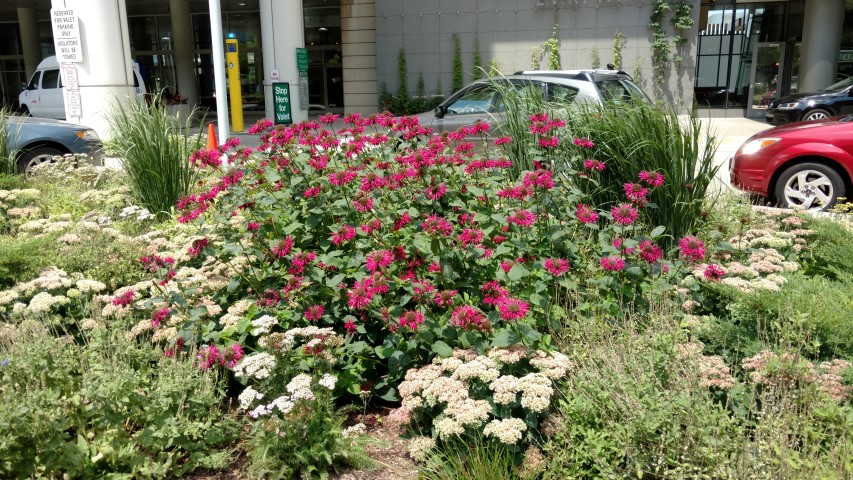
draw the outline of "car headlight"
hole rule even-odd
[[[747,155],[753,154],[763,149],[780,141],[780,138],[763,138],[754,140],[748,142],[743,145],[740,150],[742,154]]]
[[[793,110],[797,108],[800,102],[786,102],[788,103],[783,103],[779,104],[776,108],[779,110]]]
[[[93,130],[75,130],[75,134],[77,137],[86,141],[95,141],[99,140],[98,134]]]

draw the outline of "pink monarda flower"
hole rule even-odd
[[[464,305],[466,306],[461,306],[454,310],[451,315],[451,324],[459,328],[470,330],[487,331],[493,330],[488,319],[480,310],[475,307]]]
[[[359,175],[355,172],[351,171],[337,171],[329,174],[329,180],[332,185],[339,186],[345,185],[353,180]]]
[[[515,266],[517,262],[512,260],[506,260],[508,261],[503,261],[500,263],[500,267],[505,273],[509,273],[510,270]]]
[[[679,249],[682,257],[689,262],[694,262],[701,261],[706,255],[705,243],[693,236],[686,236],[679,240]]]
[[[280,241],[277,245],[272,248],[273,255],[278,258],[282,258],[287,256],[290,252],[293,246],[294,242],[291,236],[287,236],[284,240]]]
[[[424,320],[423,313],[419,311],[406,311],[398,320],[399,326],[403,327],[407,327],[413,331],[417,330]]]
[[[251,221],[247,223],[247,231],[253,232],[259,230],[260,226],[259,222]]]
[[[537,215],[527,210],[517,210],[511,215],[507,217],[507,221],[514,224],[518,225],[522,227],[530,227],[535,223]]]
[[[590,139],[585,137],[580,137],[582,138],[574,138],[574,144],[579,147],[584,148],[591,149],[595,147],[595,144]]]
[[[663,252],[661,248],[649,240],[644,240],[639,243],[639,255],[642,259],[651,264],[655,263],[660,260],[663,256]]]
[[[475,245],[481,243],[484,237],[484,231],[477,229],[470,229],[466,228],[457,238],[458,243],[464,246],[468,246],[470,243]]]
[[[449,307],[453,305],[456,297],[458,293],[456,290],[445,290],[438,292],[434,295],[433,300],[436,305],[442,307]]]
[[[393,253],[387,250],[380,250],[378,251],[374,251],[367,255],[366,260],[366,268],[372,273],[378,271],[376,270],[384,269],[392,263],[394,258]]]
[[[665,183],[665,178],[663,174],[659,172],[655,171],[644,171],[646,170],[640,172],[639,177],[642,182],[651,187],[659,187]]]
[[[611,213],[615,222],[621,225],[626,226],[631,225],[638,217],[638,210],[629,204],[620,204],[612,208]]]
[[[315,322],[320,320],[324,312],[324,307],[320,305],[315,304],[308,308],[304,313],[305,318],[310,321]]]
[[[217,363],[224,364],[224,357],[215,345],[208,345],[200,347],[198,354],[196,356],[200,370],[207,370]]]
[[[611,271],[620,271],[624,269],[625,265],[624,261],[620,258],[615,256],[610,256],[601,258],[600,262],[601,266],[604,270]]]
[[[308,188],[303,192],[303,196],[306,198],[312,198],[318,196],[322,191],[322,187],[320,186],[317,186]]]
[[[595,159],[586,159],[584,163],[585,169],[589,171],[598,171],[600,172],[606,169],[606,163]]]
[[[638,183],[624,183],[624,190],[627,198],[631,201],[635,203],[645,203],[647,200],[648,189],[644,187]]]
[[[539,138],[539,144],[544,148],[555,148],[559,145],[559,141],[558,137],[554,136],[543,136]]]
[[[500,137],[495,139],[493,143],[497,146],[508,144],[512,141],[511,137],[507,136],[503,136],[505,137]]]
[[[413,220],[407,212],[404,212],[398,220],[394,224],[391,231],[398,231]]]
[[[209,241],[206,237],[201,239],[198,239],[192,242],[192,245],[188,249],[188,254],[193,255],[191,256],[196,256],[200,254],[201,250],[209,245]]]
[[[569,262],[564,259],[554,258],[549,258],[545,260],[544,265],[545,269],[554,276],[560,276],[569,271]]]
[[[353,207],[359,212],[367,212],[371,210],[373,206],[373,198],[368,196],[358,195],[352,202]]]
[[[453,226],[446,220],[436,215],[432,215],[426,219],[426,221],[420,225],[426,233],[432,235],[439,235],[447,237],[453,233]]]
[[[356,237],[356,231],[354,227],[346,225],[342,225],[337,231],[332,234],[330,238],[331,242],[335,245],[340,245],[349,241]]]
[[[716,264],[708,264],[704,269],[703,274],[705,278],[711,281],[717,282],[721,280],[725,274],[724,269],[720,266]]]
[[[274,289],[267,289],[257,301],[256,299],[256,304],[259,306],[271,307],[279,303],[280,299],[279,293]]]
[[[233,369],[237,364],[244,356],[244,352],[243,347],[239,344],[235,343],[228,347],[223,353],[221,362],[226,368]]]
[[[355,282],[353,288],[348,291],[348,298],[349,296],[348,304],[350,308],[358,310],[363,310],[369,305],[374,295],[374,293],[370,279],[365,279],[360,282]]]
[[[597,222],[598,218],[598,213],[593,210],[590,206],[583,204],[578,204],[576,208],[576,216],[579,221],[584,224],[592,224]]]
[[[487,305],[497,305],[500,301],[509,296],[508,291],[500,285],[498,281],[494,280],[488,282],[481,287],[484,296],[482,302]]]
[[[168,319],[170,315],[170,310],[167,308],[162,308],[164,309],[156,310],[153,314],[151,320],[151,328],[157,328],[160,324]]]
[[[126,306],[130,305],[133,301],[136,295],[133,289],[128,289],[122,294],[115,296],[112,300],[112,305],[117,306]]]
[[[519,299],[507,297],[501,300],[497,305],[501,318],[505,321],[515,321],[523,319],[529,310],[529,305],[525,302]]]
[[[380,230],[381,226],[381,222],[378,218],[360,226],[361,231],[368,235],[375,231]]]
[[[425,196],[432,200],[438,200],[447,193],[447,189],[446,185],[442,183],[438,185],[433,185],[429,187],[425,190]]]
[[[353,320],[348,320],[344,325],[345,330],[346,330],[348,335],[355,335],[356,332],[357,334],[357,328],[358,328]]]
[[[369,172],[362,177],[362,181],[361,190],[365,192],[370,192],[376,189],[383,187],[386,183],[386,179],[381,176],[375,172]]]
[[[555,185],[553,178],[553,172],[545,170],[541,170],[536,172],[528,172],[523,179],[523,185],[528,188],[538,188],[544,190],[551,190]]]
[[[428,269],[430,273],[440,273],[441,269],[440,262],[436,261],[431,263],[430,264]]]

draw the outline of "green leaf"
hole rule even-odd
[[[650,237],[653,239],[660,237],[665,231],[667,229],[663,226],[656,226],[658,227],[654,228],[650,234]]]
[[[452,357],[453,353],[452,348],[443,341],[436,341],[432,346],[432,350],[437,354],[444,358]]]
[[[524,267],[520,264],[515,264],[508,273],[508,277],[513,281],[517,281],[529,275],[529,271]]]
[[[513,330],[508,329],[504,329],[496,334],[493,339],[491,345],[493,347],[499,348],[500,347],[508,347],[519,343],[521,339],[519,335]]]
[[[327,280],[325,285],[331,288],[337,288],[338,285],[345,279],[345,275],[343,274],[338,274],[333,277]]]

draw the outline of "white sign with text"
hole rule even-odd
[[[56,53],[59,63],[77,63],[83,61],[83,56],[80,33],[79,20],[75,14],[73,9],[51,9],[51,22]]]

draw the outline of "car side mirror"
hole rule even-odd
[[[435,109],[434,114],[435,118],[442,118],[445,116],[446,110],[444,106],[440,105],[438,105]]]
[[[23,83],[23,81],[20,85],[21,92],[28,89],[28,87],[27,83]]]

